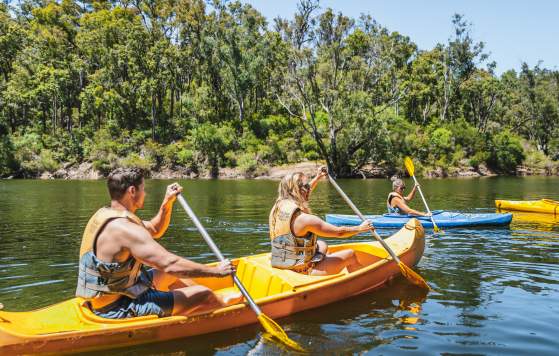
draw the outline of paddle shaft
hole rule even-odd
[[[178,193],[177,199],[189,217],[191,219],[214,254],[220,261],[224,261],[225,259],[219,249],[215,244],[210,236],[190,207],[182,195]],[[253,309],[257,316],[263,313],[253,300],[236,275],[237,274],[233,274],[233,278],[234,282],[237,286],[245,298],[252,309]]]
[[[427,211],[430,215],[431,220],[435,228],[438,228],[435,222],[431,211],[428,206],[428,205],[416,178],[415,175],[412,175],[412,177],[416,185],[421,197]]]
[[[419,185],[417,180],[413,174],[412,177],[416,185],[421,197],[424,204],[428,213],[432,213],[431,212],[427,204],[426,199],[425,199],[420,186]]]
[[[350,207],[356,215],[358,215],[361,220],[364,221],[366,220],[359,210],[331,176],[328,173],[329,182],[333,185],[340,195],[346,202]],[[400,260],[398,257],[386,243],[376,232],[373,228],[370,231],[375,239],[380,242],[385,249],[398,264],[400,264]]]

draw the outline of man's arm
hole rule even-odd
[[[347,238],[355,235],[361,232],[369,231],[371,228],[370,222],[367,220],[358,226],[335,226],[324,221],[318,217],[311,214],[302,213],[295,218],[293,224],[293,232],[298,236],[302,236],[310,232],[323,237],[340,238]]]
[[[176,199],[176,196],[184,189],[177,183],[173,183],[167,187],[166,194],[159,210],[155,217],[154,217],[149,221],[144,221],[144,225],[150,233],[153,238],[157,239],[161,237],[166,231],[168,227],[170,222],[173,205]]]
[[[123,223],[127,225],[120,225],[119,233],[117,235],[123,247],[129,250],[135,258],[145,264],[163,272],[168,273],[179,278],[208,277],[223,277],[234,273],[234,268],[228,260],[214,267],[209,266],[191,261],[176,255],[168,251],[158,243],[141,227],[135,224],[128,222]]]

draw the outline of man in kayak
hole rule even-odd
[[[158,213],[150,221],[143,221],[134,214],[137,210],[143,208],[145,196],[143,172],[138,169],[123,169],[119,168],[110,173],[107,183],[111,201],[110,207],[104,207],[98,210],[88,222],[83,235],[80,252],[79,272],[76,296],[85,298],[95,314],[108,318],[123,318],[150,315],[164,316],[185,314],[213,309],[237,302],[243,297],[239,294],[223,298],[216,295],[207,287],[193,284],[188,278],[209,276],[214,277],[225,277],[235,272],[229,260],[225,261],[214,267],[196,263],[171,253],[155,241],[165,233],[170,223],[172,208],[178,194],[182,191],[182,187],[176,183],[169,185]],[[144,265],[154,268],[147,271]]]
[[[406,204],[413,199],[417,190],[418,185],[414,185],[412,191],[406,196],[403,195],[406,188],[405,183],[400,179],[396,177],[391,178],[392,181],[393,191],[389,193],[387,200],[387,205],[388,213],[407,215],[426,216],[431,216],[427,213],[422,212],[412,209]]]
[[[285,175],[279,184],[278,197],[270,213],[269,218],[271,245],[271,263],[274,268],[289,269],[300,273],[312,275],[325,275],[338,273],[346,267],[351,272],[358,269],[362,266],[359,262],[353,250],[348,249],[329,254],[327,252],[327,244],[323,241],[318,241],[317,236],[336,238],[347,238],[372,229],[369,220],[358,226],[334,226],[324,221],[317,216],[312,214],[308,205],[309,197],[321,178],[328,174],[323,166],[309,183],[307,176],[301,172]]]

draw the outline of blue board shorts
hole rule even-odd
[[[139,296],[135,299],[126,296],[122,296],[114,302],[108,305],[98,309],[92,309],[93,313],[101,317],[113,319],[119,319],[151,315],[155,315],[162,317],[171,316],[174,304],[174,297],[172,292],[163,292],[151,288]],[[153,269],[146,272],[153,281]]]

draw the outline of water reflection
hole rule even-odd
[[[559,216],[552,214],[534,213],[526,212],[510,211],[513,215],[513,219],[511,225],[511,229],[522,229],[544,231],[557,231],[559,228]],[[500,212],[510,212],[503,210],[497,210]]]
[[[398,354],[406,350],[422,354],[521,354],[532,353],[554,355],[559,348],[557,329],[559,320],[559,221],[548,215],[515,212],[509,229],[447,229],[444,234],[434,236],[428,231],[425,254],[418,267],[419,272],[436,291],[426,294],[403,279],[396,279],[383,289],[277,320],[293,339],[314,353],[335,354],[363,353],[378,354]],[[74,182],[0,181],[0,300],[8,310],[27,310],[44,306],[72,297],[76,281],[77,257],[83,227],[91,215],[108,200],[104,182]],[[269,239],[267,229],[268,214],[276,195],[277,181],[182,181],[188,201],[225,255],[235,257],[269,251]],[[518,199],[559,198],[558,178],[534,177],[457,180],[424,180],[422,187],[433,209],[493,211],[495,198]],[[256,324],[238,329],[176,341],[112,351],[107,354],[223,354],[254,355],[287,353],[274,343],[266,340],[260,326]],[[170,229],[161,242],[167,249],[200,262],[215,261],[214,257],[184,212],[176,208]],[[390,189],[389,180],[340,180],[339,184],[364,213],[384,212],[386,195]],[[331,186],[322,182],[313,194],[311,207],[316,214],[351,212]],[[167,181],[147,181],[146,208],[139,214],[145,218],[152,216],[158,209]],[[366,241],[371,238],[365,234],[356,237],[355,241]],[[420,199],[412,202],[412,208],[422,209]],[[386,237],[395,230],[380,231]]]

